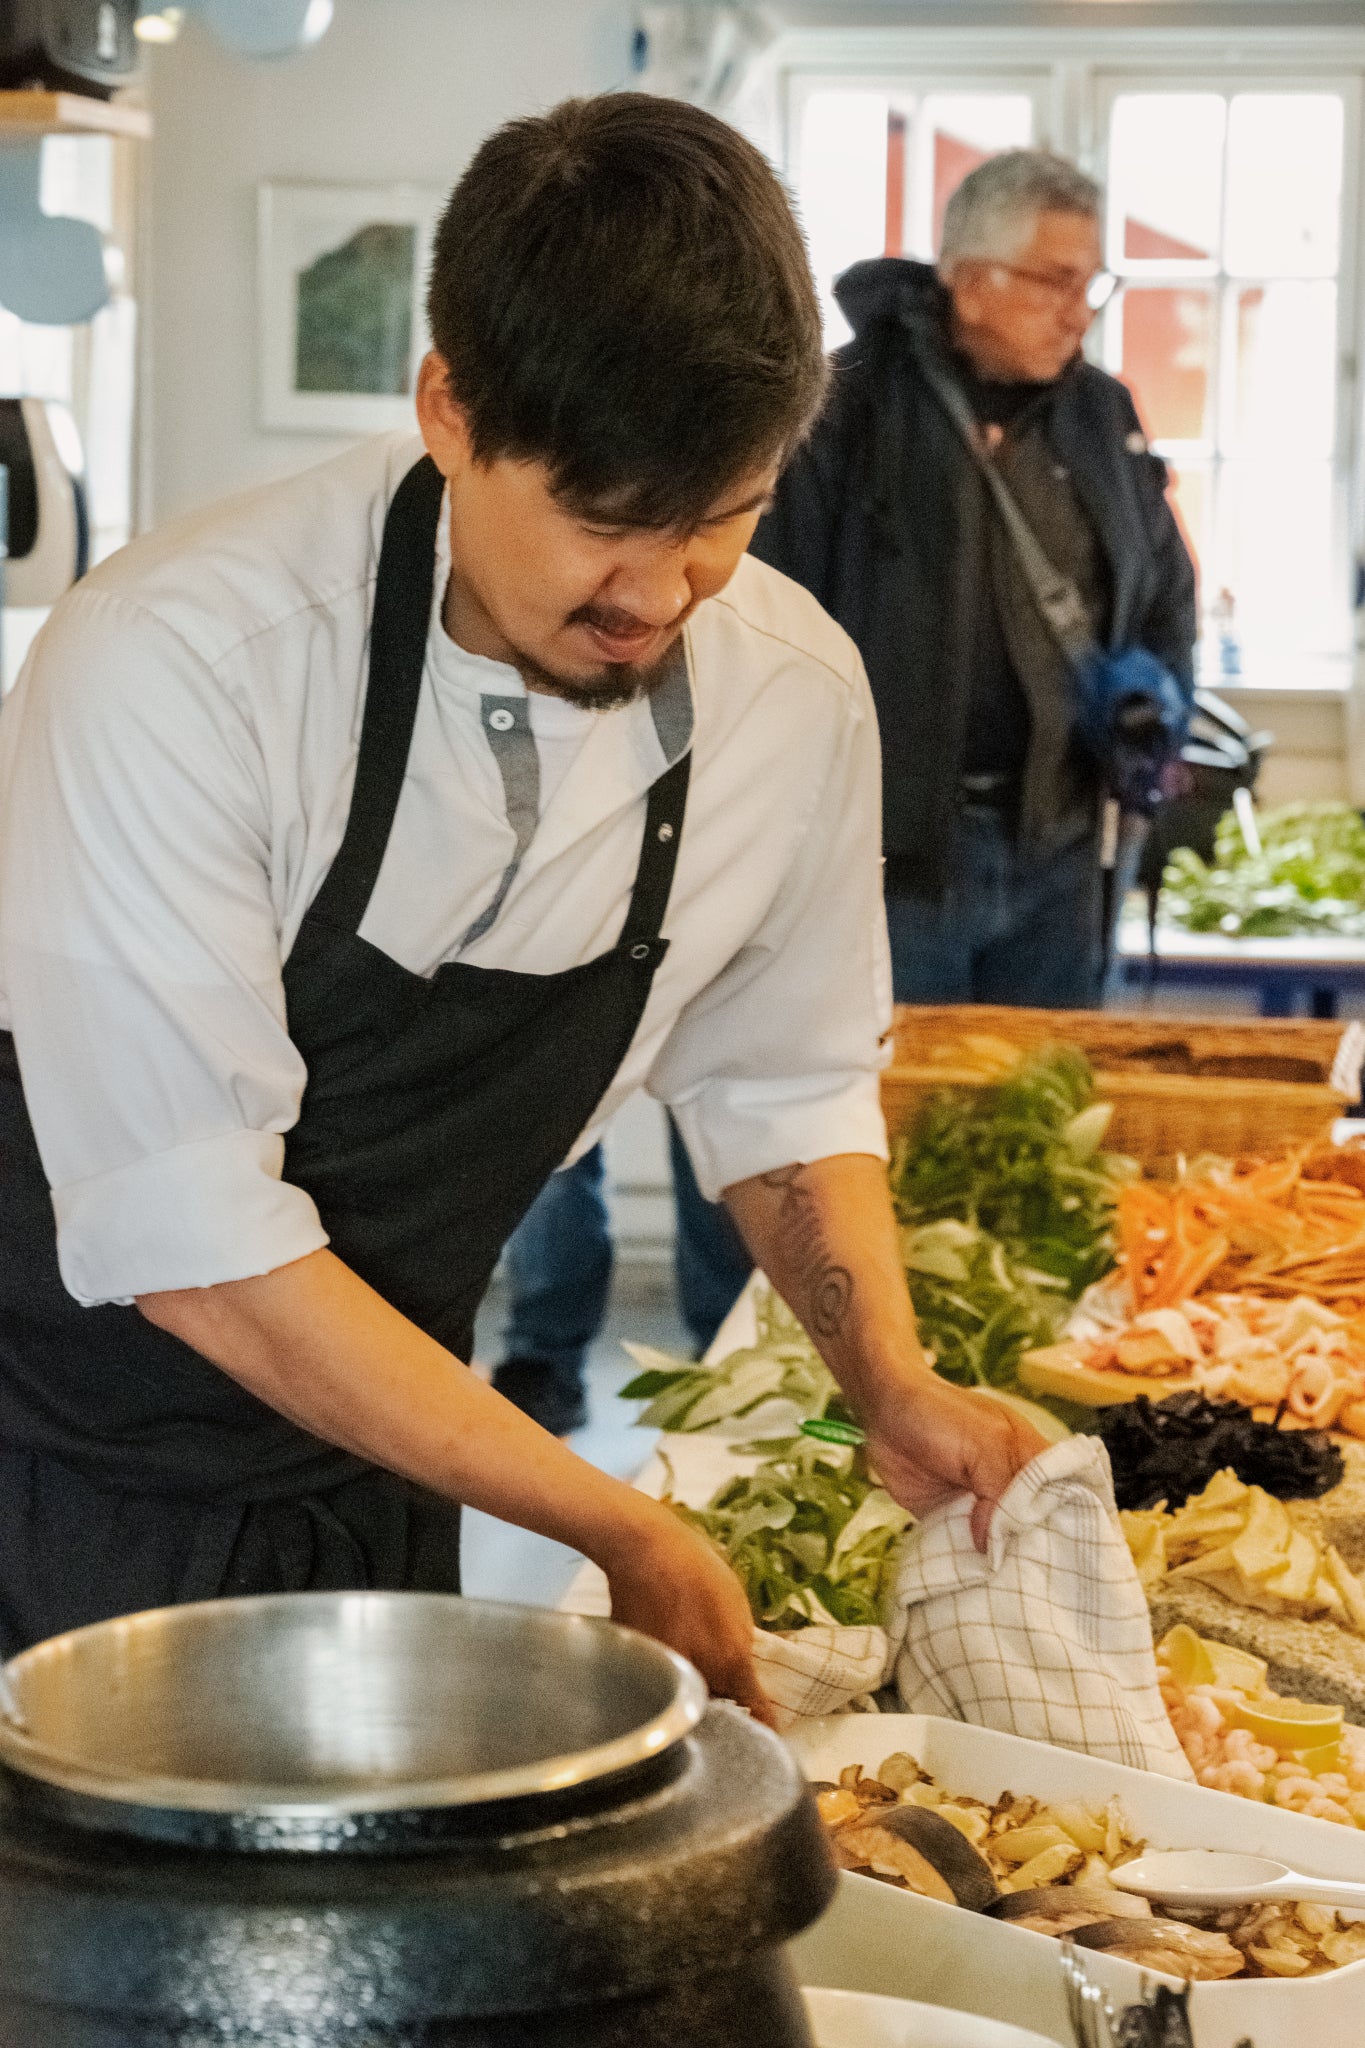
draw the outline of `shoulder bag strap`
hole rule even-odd
[[[917,352],[916,364],[965,443],[986,484],[1013,547],[1024,579],[1043,619],[1073,670],[1084,666],[1099,651],[1086,609],[1074,582],[1054,567],[996,466],[983,446],[980,431],[963,391],[946,371]]]

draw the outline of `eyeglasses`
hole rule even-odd
[[[1112,272],[1102,270],[1087,278],[1061,277],[992,259],[988,268],[1033,285],[1041,295],[1055,302],[1069,303],[1079,299],[1083,300],[1092,313],[1097,313],[1108,304],[1120,282]]]

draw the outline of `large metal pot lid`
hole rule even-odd
[[[155,1610],[75,1630],[25,1650],[5,1667],[24,1727],[0,1715],[0,1762],[29,1780],[93,1800],[136,1807],[305,1821],[481,1805],[586,1789],[660,1757],[692,1733],[707,1706],[704,1683],[691,1664],[656,1642],[608,1621],[443,1595],[358,1592],[236,1598]]]

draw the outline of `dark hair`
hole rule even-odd
[[[434,345],[448,367],[451,389],[468,414],[475,457],[542,460],[565,504],[630,524],[682,529],[700,519],[730,486],[769,460],[783,460],[807,429],[823,397],[826,373],[817,301],[801,236],[780,183],[759,151],[722,120],[687,103],[635,92],[567,101],[544,115],[510,122],[483,143],[452,195],[437,230],[427,307]]]

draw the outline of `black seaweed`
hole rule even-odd
[[[1342,1453],[1325,1431],[1281,1429],[1272,1422],[1257,1421],[1240,1403],[1212,1401],[1197,1392],[1183,1392],[1154,1403],[1147,1395],[1104,1409],[1093,1427],[1108,1448],[1119,1509],[1150,1509],[1163,1500],[1173,1509],[1201,1491],[1216,1472],[1230,1466],[1245,1485],[1258,1485],[1277,1498],[1317,1498],[1340,1482],[1345,1468]]]

